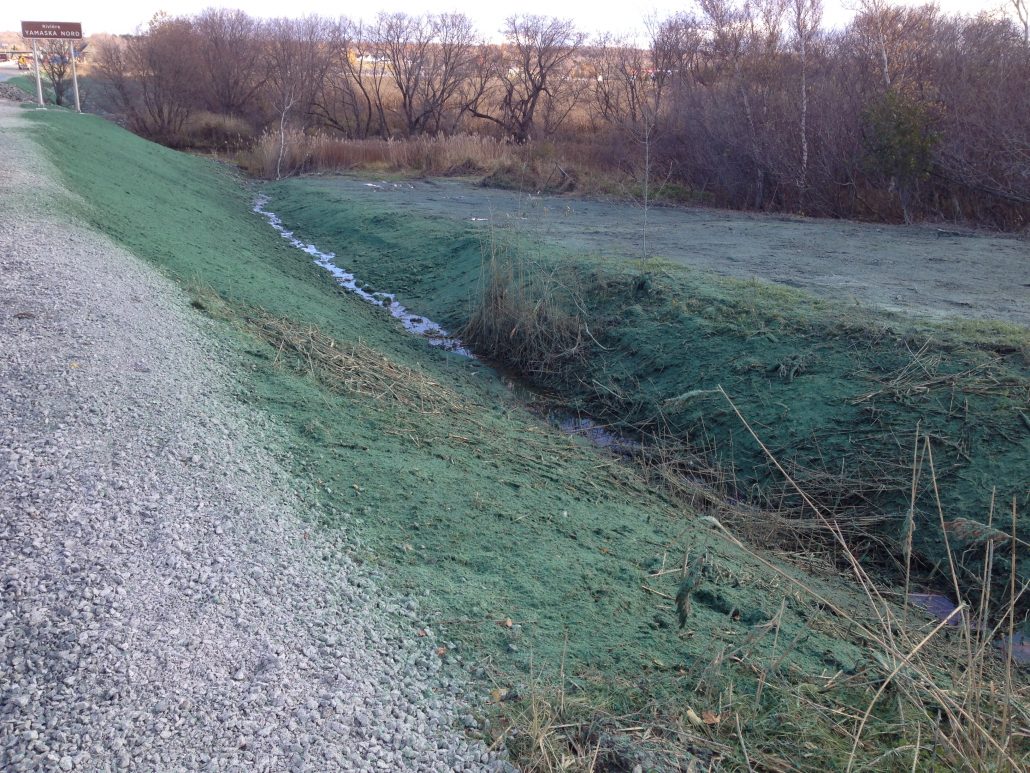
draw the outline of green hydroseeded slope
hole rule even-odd
[[[417,597],[421,616],[448,652],[484,678],[483,693],[493,686],[515,688],[519,706],[529,699],[532,675],[551,685],[562,668],[570,702],[594,711],[661,723],[664,736],[684,756],[690,747],[740,757],[734,722],[700,732],[682,719],[687,709],[738,713],[752,759],[787,760],[809,770],[843,763],[851,743],[836,730],[833,715],[799,710],[798,697],[827,689],[826,674],[854,675],[832,683],[832,702],[858,712],[873,689],[861,670],[874,663],[868,642],[847,634],[848,626],[825,606],[811,603],[785,576],[804,576],[785,564],[781,575],[726,541],[715,527],[652,493],[630,468],[547,427],[523,409],[491,369],[431,348],[402,332],[389,315],[346,294],[250,211],[253,194],[230,169],[151,144],[97,118],[50,111],[28,114],[35,137],[78,198],[67,207],[181,284],[227,348],[239,381],[239,398],[268,413],[280,424],[296,472],[318,496],[311,504],[322,529],[343,529],[354,541],[356,559],[378,567],[390,592]],[[391,388],[362,390],[313,376],[309,366],[255,333],[261,309],[295,330],[317,326],[347,349],[361,343],[364,360],[353,365],[355,377]],[[862,601],[844,582],[805,577],[805,582],[845,610],[861,615]],[[674,570],[686,561],[693,584],[689,612],[680,628],[673,602],[683,576]],[[904,733],[892,723],[859,748],[861,758],[874,759]],[[700,734],[691,746],[677,740],[679,731]],[[365,222],[361,229],[391,229],[389,222]],[[436,244],[431,229],[424,244]]]
[[[271,207],[302,237],[338,254],[342,265],[377,287],[398,290],[402,301],[456,329],[465,324],[483,282],[485,257],[500,251],[528,274],[553,275],[562,286],[574,288],[596,341],[587,367],[568,378],[528,377],[561,394],[567,404],[629,431],[659,428],[687,441],[730,479],[729,494],[775,508],[800,506],[793,490],[716,388],[722,386],[769,450],[819,504],[838,514],[845,526],[880,522],[871,531],[896,547],[909,522],[914,446],[919,430],[919,461],[913,538],[920,575],[948,590],[952,587],[941,520],[949,524],[951,546],[961,554],[960,581],[972,600],[978,598],[983,555],[980,525],[1009,519],[1014,500],[1024,541],[1030,533],[1030,330],[1005,323],[919,320],[826,301],[780,285],[723,278],[656,259],[641,262],[569,251],[554,225],[543,238],[486,223],[463,223],[413,214],[388,194],[367,195],[327,178],[299,178],[271,185]],[[1000,605],[1008,597],[1009,553],[1001,550],[994,564],[993,596]],[[882,547],[873,546],[866,556],[889,571],[897,566]],[[1030,580],[1030,551],[1022,551],[1018,577]]]

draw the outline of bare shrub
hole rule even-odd
[[[198,85],[198,97],[208,111],[237,117],[254,111],[256,94],[266,85],[267,77],[264,67],[263,35],[259,22],[242,11],[208,8],[194,19],[194,33],[198,39],[197,53],[206,76]]]
[[[193,47],[193,22],[189,19],[157,15],[144,30],[116,42],[112,41],[102,46],[94,66],[94,74],[106,85],[116,104],[125,115],[134,131],[168,145],[178,146],[183,143],[182,128],[197,106],[197,87],[202,77],[195,58],[189,54]]]

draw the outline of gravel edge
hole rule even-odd
[[[0,105],[0,197],[0,693],[0,768],[14,770],[202,769],[207,770],[511,770],[511,766],[461,730],[473,725],[465,682],[442,667],[431,638],[412,639],[401,631],[416,629],[417,602],[389,598],[375,579],[346,557],[353,542],[309,528],[301,484],[287,473],[289,459],[273,423],[238,400],[229,356],[204,329],[212,323],[189,309],[181,292],[149,266],[62,212],[61,200],[73,199],[29,137],[18,108]]]

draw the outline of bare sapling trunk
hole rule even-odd
[[[1023,30],[1023,42],[1025,47],[1030,48],[1030,5],[1027,0],[1011,0]]]
[[[807,60],[807,44],[802,42],[801,53],[800,124],[799,128],[801,149],[801,158],[798,182],[799,209],[803,212],[805,205],[805,198],[807,185],[809,152],[807,120],[808,114]]]
[[[739,74],[738,67],[738,85],[749,131],[749,139],[755,175],[755,185],[754,208],[761,209],[764,202],[764,170],[759,162],[760,156],[760,149],[758,143],[758,136],[750,99],[743,81]]]
[[[643,213],[642,236],[642,259],[646,261],[647,257],[647,232],[648,220],[650,173],[651,167],[650,159],[652,126],[649,122],[644,129],[643,141],[645,154],[643,189]]]
[[[280,136],[280,143],[276,169],[276,180],[282,179],[282,165],[285,153],[286,143],[286,126],[288,113],[295,103],[294,89],[292,87],[283,94],[283,102],[280,114],[279,130]]]
[[[799,59],[800,71],[799,127],[800,160],[796,183],[798,190],[798,206],[800,211],[805,211],[809,172],[809,148],[808,125],[809,99],[808,91],[809,57],[811,45],[816,35],[822,12],[821,0],[793,0],[792,19],[795,44]]]

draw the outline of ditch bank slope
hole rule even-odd
[[[1003,310],[981,306],[986,294],[972,293],[979,321],[953,316],[934,291],[901,315],[765,282],[721,276],[688,267],[693,241],[678,245],[680,262],[632,259],[624,229],[604,227],[596,215],[577,221],[591,202],[530,197],[522,210],[493,209],[492,193],[472,205],[469,192],[452,182],[374,183],[332,178],[303,178],[270,185],[270,207],[299,236],[337,254],[339,263],[377,289],[398,292],[401,302],[469,335],[465,342],[559,396],[560,401],[633,436],[658,438],[649,458],[660,467],[677,460],[690,476],[714,482],[724,495],[796,516],[798,528],[814,516],[777,465],[783,466],[811,499],[837,519],[871,563],[901,578],[902,549],[911,539],[914,573],[953,594],[951,551],[963,595],[978,600],[984,579],[998,608],[1008,600],[1012,551],[992,551],[989,543],[1010,533],[1013,507],[1018,521],[1017,586],[1030,579],[1030,492],[1026,477],[1030,451],[1030,329],[1000,319],[1027,319],[1026,293],[1008,288],[1011,303]],[[902,250],[958,260],[958,274],[973,272],[977,259],[1023,283],[1028,243],[1012,239],[937,239],[920,230],[855,227],[848,248],[853,255],[868,251],[868,263],[891,263]],[[801,242],[779,245],[783,222],[725,214],[778,266],[776,276],[804,270],[813,256],[796,257]],[[696,223],[704,214],[663,210],[664,229],[698,242],[697,262],[711,261],[712,244],[728,223]],[[868,264],[851,273],[846,261],[814,290],[861,281]],[[832,240],[845,225],[811,221],[793,226]],[[947,273],[932,287],[976,280]],[[449,196],[461,218],[443,211],[441,199]],[[636,222],[638,211],[625,204],[620,215]],[[611,220],[620,220],[615,204],[602,204]],[[1006,248],[994,266],[996,245]],[[734,400],[738,415],[719,388]]]
[[[239,403],[231,368],[236,355],[212,340],[209,321],[189,309],[181,290],[68,212],[83,203],[57,183],[57,171],[44,160],[28,133],[45,129],[12,106],[0,105],[0,320],[0,595],[0,767],[6,770],[140,769],[367,770],[501,769],[502,764],[456,729],[458,683],[443,674],[429,643],[400,633],[398,622],[414,616],[412,603],[403,609],[346,557],[342,535],[311,531],[304,486],[289,473],[289,457],[273,421]]]

